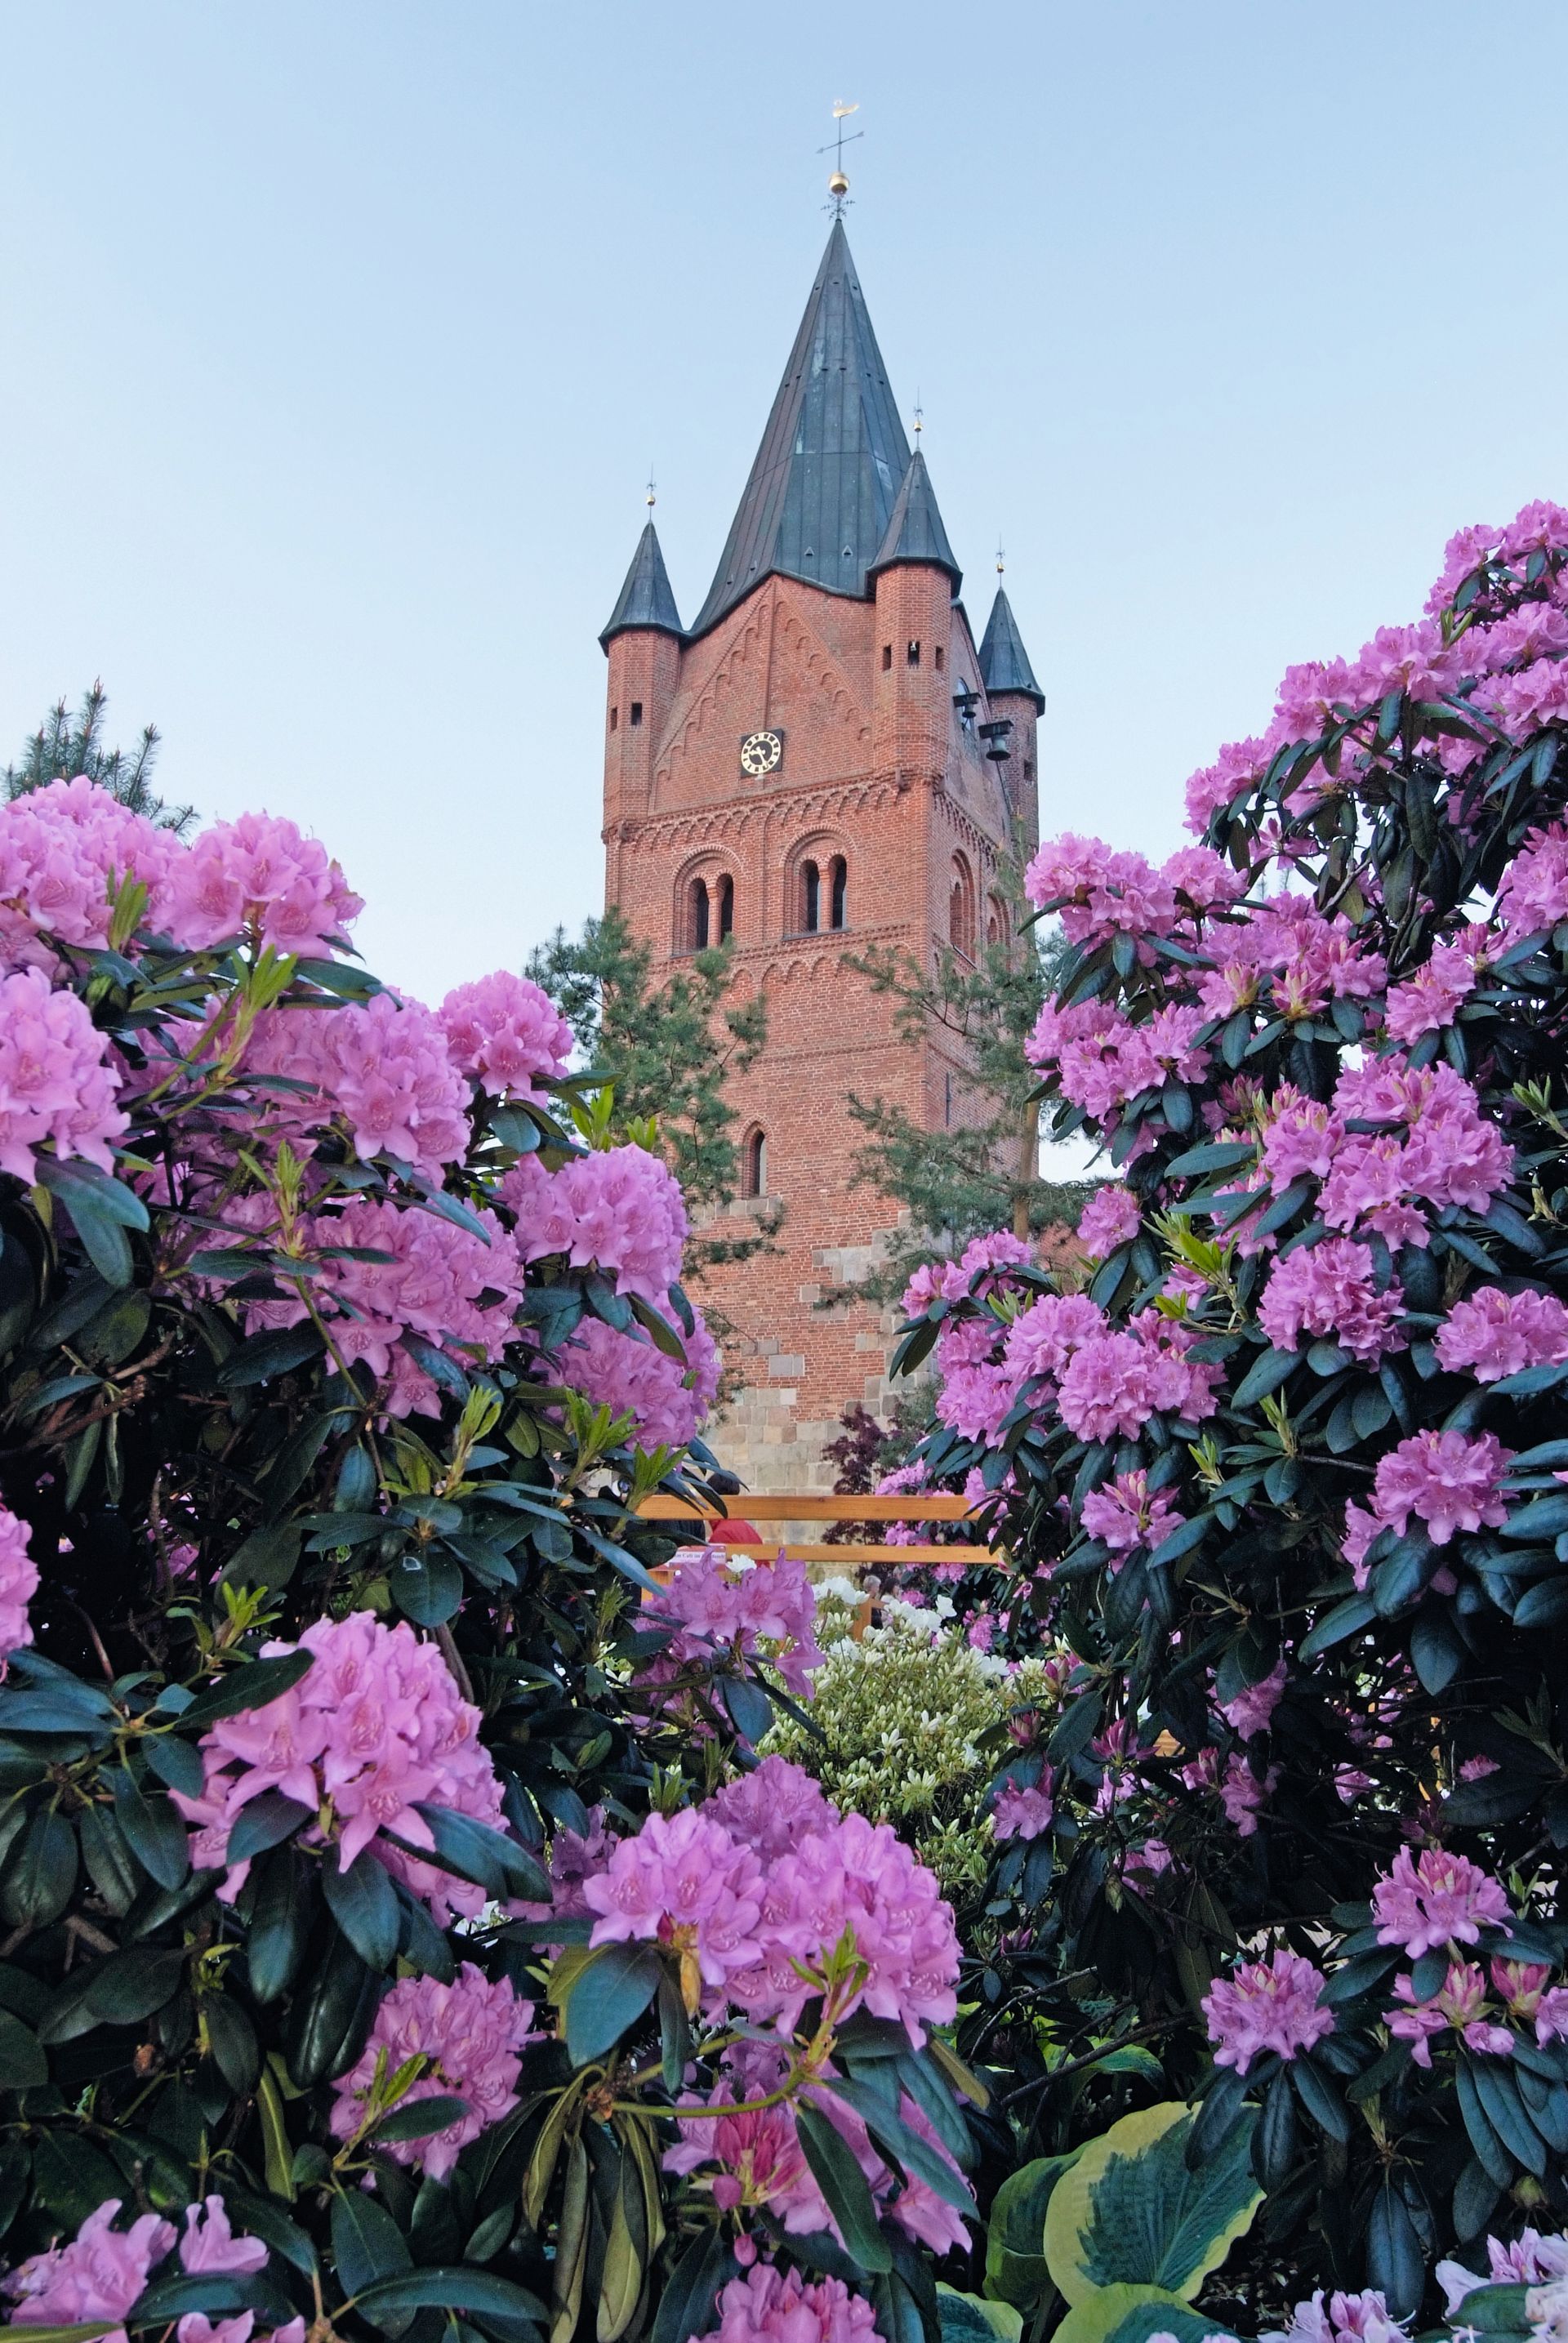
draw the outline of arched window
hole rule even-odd
[[[753,1130],[744,1141],[742,1168],[742,1193],[745,1198],[753,1199],[765,1196],[767,1192],[767,1142],[765,1131],[759,1128]]]
[[[987,940],[990,945],[1005,946],[1009,940],[1010,926],[1007,908],[1000,897],[993,895],[988,900]]]
[[[700,950],[709,946],[710,912],[709,890],[706,880],[699,877],[692,880],[689,892],[689,937],[691,949]]]
[[[718,940],[721,944],[734,933],[734,880],[727,873],[718,880]]]
[[[962,855],[953,857],[950,915],[950,940],[955,950],[972,960],[975,950],[975,913],[973,883],[968,864]]]
[[[844,857],[836,855],[831,861],[829,874],[829,925],[835,930],[843,930],[847,924],[847,864]]]
[[[809,860],[801,865],[801,932],[818,933],[820,922],[820,874],[817,861]]]

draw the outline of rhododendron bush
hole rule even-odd
[[[1063,1282],[994,1244],[911,1289],[906,1364],[935,1351],[938,1427],[920,1460],[932,1478],[980,1488],[1015,1571],[1000,1599],[1009,1650],[1064,1637],[1078,1663],[1059,1723],[999,1775],[997,1805],[1033,1790],[1050,1825],[1001,1843],[990,1881],[996,1936],[978,1950],[961,2046],[1034,2077],[1014,2102],[1034,2157],[1072,2151],[1094,2125],[1053,2072],[1157,2058],[1168,2090],[1201,2103],[1187,2156],[1199,2169],[1243,2127],[1263,2206],[1207,2301],[1306,2337],[1394,2333],[1442,2309],[1440,2260],[1510,2269],[1511,2241],[1568,2220],[1568,511],[1540,504],[1454,539],[1422,618],[1381,630],[1357,658],[1292,668],[1265,734],[1228,748],[1187,787],[1191,843],[1161,865],[1078,836],[1042,848],[1028,887],[1073,949],[1031,1044],[1058,1130],[1093,1133],[1115,1178],[1083,1215],[1081,1273]],[[1526,2315],[1523,2283],[1482,2327],[1562,2334],[1562,2298]],[[1004,2256],[1021,2307],[1049,2298]]]
[[[719,2333],[936,2338],[935,2258],[967,2248],[974,2207],[963,2106],[986,2097],[948,2048],[960,1955],[937,1878],[887,1825],[839,1809],[799,1767],[758,1755],[778,1712],[801,1714],[820,1654],[803,1571],[679,1548],[635,1506],[713,1470],[699,1430],[717,1384],[717,1350],[679,1284],[687,1213],[649,1128],[619,1136],[611,1099],[568,1066],[569,1031],[532,983],[500,973],[426,1009],[360,970],[347,940],[359,904],[327,852],[286,821],[250,816],[182,842],[81,778],[0,809],[0,2301],[39,2335],[177,2334],[178,2343],[410,2334],[422,2343]]]

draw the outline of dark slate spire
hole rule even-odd
[[[840,220],[835,220],[765,432],[709,592],[691,632],[704,634],[772,571],[848,594],[864,595],[869,569],[886,533],[910,453]]]
[[[645,526],[612,615],[598,640],[606,649],[612,637],[638,627],[659,630],[679,637],[683,631],[652,518]]]
[[[1045,699],[1037,682],[1004,589],[999,587],[979,653],[980,674],[990,697],[1010,692],[1032,698],[1038,713],[1044,714]]]
[[[870,575],[900,562],[918,563],[939,567],[948,571],[956,593],[962,579],[941,519],[923,456],[918,447],[910,460],[883,540],[871,566]]]

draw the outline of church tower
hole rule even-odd
[[[1002,591],[978,649],[959,592],[961,579],[922,454],[907,443],[839,216],[836,219],[708,598],[683,628],[651,518],[600,640],[608,655],[604,797],[607,899],[649,947],[661,979],[700,946],[733,937],[737,990],[764,995],[768,1040],[757,1064],[730,1087],[741,1130],[744,1194],[709,1235],[744,1236],[782,1212],[774,1249],[706,1274],[702,1292],[734,1325],[740,1395],[711,1436],[722,1461],[758,1490],[830,1486],[823,1449],[850,1402],[884,1409],[893,1316],[861,1302],[819,1306],[825,1294],[865,1279],[897,1217],[897,1206],[852,1179],[860,1138],[848,1100],[884,1098],[931,1129],[962,1121],[965,1066],[956,1044],[935,1031],[913,1042],[894,1032],[892,1002],[847,963],[874,947],[932,966],[945,947],[972,960],[1009,918],[996,882],[999,860],[1029,851],[1037,834],[1035,726],[1044,702]]]

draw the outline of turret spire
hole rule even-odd
[[[910,456],[840,218],[835,218],[779,388],[710,590],[691,630],[698,637],[712,627],[771,572],[804,579],[831,591],[859,596],[886,531]]]
[[[606,649],[613,637],[633,628],[652,628],[681,638],[683,631],[651,514],[643,530],[612,614],[598,640]],[[647,501],[650,508],[655,499],[651,478]]]
[[[924,457],[918,447],[910,458],[883,540],[869,571],[871,576],[899,562],[927,564],[947,570],[956,594],[962,578],[940,514]]]
[[[990,698],[1011,691],[1033,699],[1038,713],[1044,714],[1045,699],[1038,684],[1004,588],[999,586],[979,652],[981,679]]]

